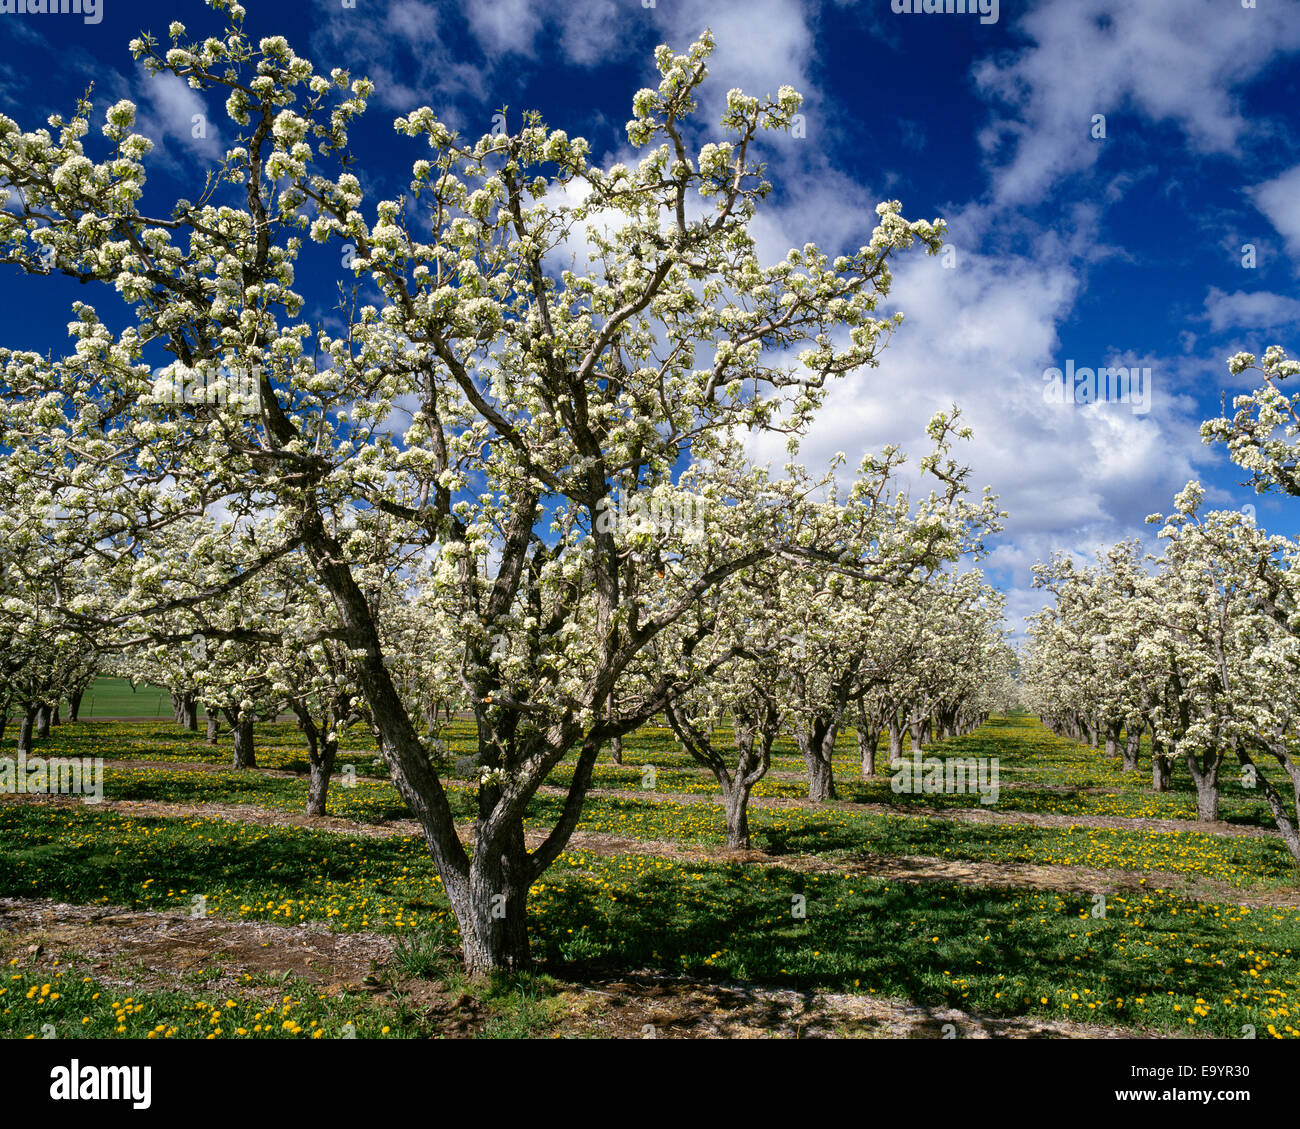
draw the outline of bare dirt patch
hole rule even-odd
[[[196,993],[242,994],[245,973],[295,976],[328,993],[353,992],[399,996],[444,1037],[470,1037],[483,1033],[492,1009],[454,981],[424,981],[402,976],[393,966],[393,938],[371,933],[333,933],[318,925],[283,926],[107,907],[0,898],[0,952],[19,955],[30,968],[72,964],[124,993],[189,987]],[[999,1018],[875,997],[711,982],[647,970],[593,979],[586,984],[556,983],[557,1020],[549,1033],[570,1037],[659,1038],[1163,1038],[1148,1032],[1029,1018]]]
[[[0,933],[10,949],[20,948],[30,956],[74,952],[92,975],[110,984],[128,973],[130,986],[147,989],[172,989],[188,975],[208,970],[221,970],[211,980],[212,986],[234,986],[242,972],[297,976],[323,987],[353,985],[359,990],[376,963],[389,959],[393,939],[367,933],[335,933],[313,922],[289,928],[262,922],[236,922],[213,917],[194,918],[178,913],[136,911],[115,907],[73,905],[42,900],[0,898]]]
[[[1138,1031],[1030,1018],[999,1018],[982,1016],[947,1007],[928,1007],[885,998],[717,983],[644,971],[594,982],[573,992],[582,997],[599,996],[599,1003],[587,1003],[566,1033],[603,1037],[642,1038],[879,1038],[883,1039],[966,1038],[1155,1038],[1162,1037]]]

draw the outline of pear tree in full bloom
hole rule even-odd
[[[636,160],[600,168],[583,140],[546,127],[535,113],[478,140],[462,139],[425,106],[397,119],[396,130],[418,148],[407,198],[374,199],[359,176],[347,135],[375,88],[339,69],[322,75],[281,36],[249,40],[238,4],[208,0],[230,20],[223,34],[193,42],[176,22],[167,48],[143,34],[131,46],[146,69],[224,98],[235,141],[201,198],[143,210],[149,141],[134,131],[135,106],[119,101],[92,143],[90,103],[33,131],[0,116],[0,173],[17,204],[0,215],[0,259],[37,276],[52,271],[116,293],[131,313],[116,329],[88,302],[75,303],[67,356],[0,349],[0,429],[10,450],[0,486],[25,485],[88,557],[109,558],[128,591],[161,530],[221,507],[236,520],[270,512],[268,530],[227,573],[186,591],[187,607],[229,605],[286,557],[301,556],[332,606],[339,643],[396,785],[420,825],[458,922],[470,972],[527,964],[526,893],[569,842],[599,749],[663,711],[678,683],[669,675],[626,697],[638,656],[718,586],[769,559],[819,569],[838,544],[784,539],[788,523],[710,521],[653,550],[600,524],[615,498],[673,489],[683,462],[718,466],[720,497],[749,472],[710,455],[735,427],[801,433],[840,374],[873,364],[900,319],[875,312],[890,286],[889,258],[917,243],[937,253],[943,225],[903,219],[898,202],[880,204],[868,243],[835,258],[808,244],[771,266],[760,263],[749,226],[769,191],[758,159],[764,133],[788,128],[801,100],[789,87],[768,98],[729,91],[719,133],[705,142],[695,111],[713,43],[706,34],[683,54],[658,48],[659,85],[637,92],[626,132]],[[481,772],[473,844],[461,844],[442,778],[398,685],[384,645],[384,592],[367,571],[432,556],[430,589],[462,637],[460,680],[473,710]],[[330,255],[378,298],[345,306],[337,329],[311,322],[294,278]],[[554,829],[530,851],[524,841],[523,816],[536,790],[573,747],[579,758]],[[716,564],[701,573],[687,549],[697,535],[714,541]],[[215,395],[197,403],[182,394],[198,371]],[[175,610],[166,595],[139,608],[139,619]],[[586,240],[585,264],[569,260],[571,241]]]

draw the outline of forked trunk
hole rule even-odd
[[[814,801],[837,800],[837,794],[834,779],[832,758],[838,726],[819,717],[807,727],[799,730],[799,742],[809,777],[809,798]]]
[[[1123,751],[1123,771],[1127,772],[1139,770],[1139,760],[1141,729],[1128,731]]]
[[[888,723],[889,741],[889,755],[891,767],[902,758],[902,726],[896,717],[891,717]]]
[[[309,749],[309,790],[307,806],[307,815],[325,816],[327,795],[335,765],[337,750],[337,740],[325,740],[319,750]]]
[[[1105,755],[1109,758],[1113,758],[1119,756],[1119,742],[1121,731],[1121,726],[1117,724],[1106,726],[1105,737]]]
[[[1220,791],[1218,779],[1219,767],[1222,761],[1222,753],[1205,753],[1198,755],[1192,752],[1187,752],[1185,759],[1195,783],[1197,794],[1197,819],[1202,822],[1214,822],[1218,820]]]
[[[233,716],[228,712],[228,720],[232,726],[233,767],[237,769],[249,769],[257,767],[254,745],[253,719]]]
[[[1154,792],[1168,792],[1171,786],[1172,770],[1172,762],[1161,753],[1153,753],[1152,770],[1152,786]]]
[[[727,847],[734,849],[747,849],[751,846],[747,809],[750,787],[737,780],[728,788],[724,785],[724,805],[726,816]]]

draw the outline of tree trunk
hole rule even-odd
[[[233,768],[257,768],[254,744],[253,722],[251,718],[231,717],[228,710],[228,720],[232,726],[233,749]]]
[[[37,709],[29,708],[23,712],[19,733],[17,748],[18,752],[28,753],[32,752],[33,732],[37,717]]]
[[[1128,772],[1137,770],[1139,766],[1139,760],[1141,728],[1128,730],[1123,750],[1123,771]]]
[[[50,729],[51,717],[51,711],[49,706],[42,704],[37,708],[36,719],[36,737],[39,739],[48,738]]]
[[[623,765],[623,760],[622,736],[614,736],[608,741],[612,760],[615,765]],[[607,703],[606,718],[613,718],[616,708],[615,696],[611,693]]]
[[[876,753],[880,738],[880,731],[869,727],[865,733],[859,728],[857,737],[861,759],[861,774],[864,779],[874,775],[876,771]]]
[[[1203,822],[1217,822],[1219,815],[1219,805],[1220,795],[1216,779],[1193,776],[1197,791],[1197,820]]]
[[[923,747],[922,736],[922,726],[920,717],[913,717],[910,721],[909,728],[910,732],[911,750],[914,752],[919,750]]]
[[[834,780],[832,764],[825,757],[815,754],[804,757],[809,773],[809,799],[821,802],[838,799]]]
[[[1171,788],[1172,764],[1163,754],[1153,753],[1152,770],[1153,768],[1152,781],[1153,792],[1166,792]]]
[[[1121,726],[1118,722],[1107,726],[1105,732],[1105,755],[1109,758],[1114,758],[1119,756],[1119,742],[1121,731]]]
[[[1222,760],[1222,754],[1203,754],[1199,757],[1189,751],[1185,758],[1194,781],[1197,792],[1197,819],[1202,822],[1214,822],[1218,820],[1220,795],[1218,781],[1219,766]]]
[[[809,777],[809,798],[814,801],[837,800],[837,794],[834,781],[832,756],[839,725],[818,718],[799,731],[799,742]]]
[[[1171,785],[1173,765],[1171,760],[1164,756],[1163,746],[1157,735],[1157,730],[1154,722],[1148,722],[1147,727],[1150,733],[1152,760],[1152,783],[1153,791],[1158,792],[1168,791]]]
[[[531,963],[527,930],[527,895],[526,862],[522,825],[521,821],[509,832],[510,844],[498,858],[488,851],[476,852],[471,862],[467,897],[452,901],[461,927],[465,966],[470,978],[479,979],[500,971],[518,971],[528,968]]]
[[[307,815],[325,816],[326,812],[326,799],[335,764],[337,749],[337,740],[326,740],[319,752],[309,750],[310,771]]]
[[[1282,839],[1296,864],[1300,867],[1300,827],[1293,821],[1285,799],[1267,777],[1258,771],[1248,752],[1238,746],[1237,751],[1238,760],[1254,774],[1256,783],[1263,791]],[[1296,812],[1300,813],[1300,768],[1287,750],[1285,732],[1278,734],[1275,742],[1265,743],[1265,748],[1282,766],[1291,780]]]
[[[60,715],[60,705],[56,702],[52,708],[51,713],[51,726],[60,726],[62,723]]]
[[[1219,814],[1219,792],[1216,781],[1196,780],[1197,796],[1197,817],[1200,822],[1217,822]]]
[[[172,692],[171,697],[174,721],[179,725],[192,732],[197,732],[198,727],[197,716],[197,702],[192,691]]]
[[[68,702],[69,704],[68,723],[76,723],[79,719],[79,713],[84,691],[78,690],[69,694]]]
[[[726,816],[727,847],[734,849],[749,849],[751,844],[747,812],[750,788],[737,779],[729,788],[724,788],[724,805]]]
[[[888,724],[889,738],[889,750],[890,766],[893,767],[902,757],[902,727],[897,717],[891,717]]]
[[[219,732],[219,716],[215,711],[210,708],[206,710],[206,744],[216,746]]]

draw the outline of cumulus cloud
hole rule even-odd
[[[1218,332],[1229,329],[1243,329],[1262,330],[1283,328],[1300,324],[1300,300],[1268,291],[1237,291],[1230,294],[1213,287],[1209,290],[1205,303],[1205,313],[1212,331]]]
[[[1055,0],[1030,9],[1015,25],[1032,43],[1013,55],[988,57],[974,69],[979,90],[1005,107],[982,138],[994,170],[994,193],[1004,205],[1038,202],[1060,180],[1094,166],[1105,143],[1091,137],[1092,115],[1136,114],[1154,123],[1173,122],[1198,153],[1232,153],[1252,124],[1240,106],[1239,90],[1283,54],[1300,48],[1300,22],[1289,4],[1247,9],[1211,0]]]
[[[1258,209],[1267,217],[1284,240],[1291,255],[1300,259],[1300,164],[1278,176],[1249,190],[1248,194]]]

